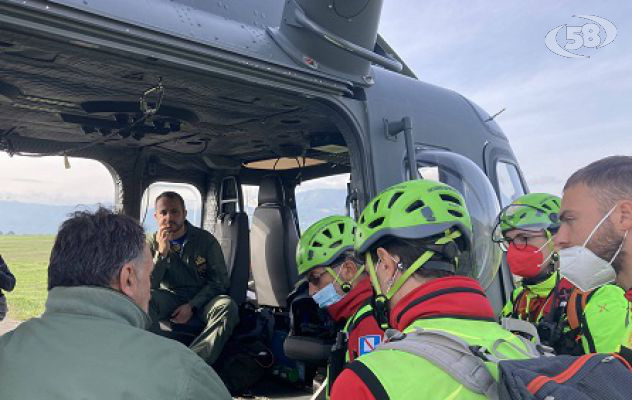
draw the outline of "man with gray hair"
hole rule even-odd
[[[567,181],[564,190],[560,213],[560,227],[555,237],[555,244],[559,250],[561,274],[568,280],[585,293],[594,293],[593,297],[585,296],[589,303],[584,303],[586,308],[592,307],[595,315],[608,315],[607,319],[601,318],[600,325],[612,328],[610,339],[627,347],[632,346],[632,328],[630,324],[630,301],[632,301],[632,238],[628,237],[632,226],[632,156],[611,156],[597,161],[575,172]],[[614,329],[624,324],[625,329]]]
[[[25,322],[0,338],[0,399],[183,399],[230,399],[230,395],[214,371],[187,348],[175,342],[144,331],[151,321],[147,314],[150,297],[150,277],[153,265],[143,228],[131,218],[101,208],[94,213],[79,211],[61,225],[52,250],[48,272],[48,297],[43,315]]]

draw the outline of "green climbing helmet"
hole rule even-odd
[[[355,249],[358,255],[362,255],[374,244],[384,237],[392,236],[404,239],[419,239],[444,234],[448,231],[456,229],[460,232],[462,237],[460,250],[467,250],[471,247],[472,231],[472,223],[463,198],[457,190],[446,184],[426,179],[403,182],[386,189],[368,203],[359,219],[355,242]]]
[[[511,204],[503,209],[497,219],[497,223],[493,235],[494,241],[501,242],[504,238],[506,232],[516,229],[538,231],[545,230],[552,234],[556,232],[560,225],[559,216],[561,199],[557,196],[545,193],[531,193],[522,196],[517,199]]]
[[[341,256],[344,251],[353,250],[356,223],[352,218],[345,216],[331,216],[320,220],[315,223],[308,228],[301,237],[297,247],[296,260],[299,275],[303,275],[312,269],[321,266],[328,266]]]

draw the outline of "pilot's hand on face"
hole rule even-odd
[[[157,233],[156,237],[158,245],[158,250],[161,256],[165,256],[169,253],[170,249],[170,241],[173,235],[170,230],[168,225],[161,225]]]
[[[191,304],[187,303],[180,306],[175,310],[171,316],[171,322],[179,324],[185,324],[189,321],[193,314],[193,309]]]

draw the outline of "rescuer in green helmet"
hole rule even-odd
[[[566,279],[560,279],[558,268],[558,259],[552,239],[559,229],[560,197],[544,193],[531,193],[517,199],[499,214],[493,238],[506,253],[506,259],[512,273],[521,278],[520,284],[514,291],[510,300],[503,309],[502,316],[528,321],[536,325],[540,340],[545,344],[554,348],[557,354],[577,355],[594,352],[618,352],[622,340],[630,331],[628,311],[620,289],[614,285],[607,284],[590,291],[582,292]],[[600,304],[611,304],[601,308]]]
[[[472,250],[472,223],[461,194],[449,185],[429,180],[413,180],[390,187],[373,199],[365,208],[358,222],[355,245],[356,254],[364,260],[375,292],[374,306],[377,319],[383,328],[389,327],[398,330],[394,335],[387,331],[390,346],[396,338],[404,344],[420,330],[437,332],[441,335],[450,335],[472,347],[492,349],[495,343],[502,343],[496,347],[507,358],[523,358],[527,348],[521,339],[500,327],[496,322],[493,310],[478,282],[473,279],[458,275],[464,252]],[[403,399],[420,398],[481,399],[486,397],[471,390],[436,363],[409,351],[394,349],[381,347],[349,364],[334,383],[331,399]],[[489,363],[488,368],[492,375],[497,376],[496,366]]]
[[[328,372],[328,394],[331,385],[346,363],[371,350],[381,342],[384,333],[377,324],[373,316],[370,301],[372,294],[371,284],[361,264],[354,255],[354,244],[356,224],[352,218],[344,216],[331,216],[321,220],[310,226],[298,242],[296,259],[299,275],[305,276],[309,284],[309,293],[321,308],[326,308],[333,320],[340,326],[341,332],[337,345],[330,358]]]

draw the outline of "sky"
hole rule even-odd
[[[630,154],[632,111],[632,2],[624,1],[446,1],[390,0],[385,2],[379,31],[422,81],[457,91],[480,105],[491,115],[506,108],[496,119],[509,139],[531,190],[560,194],[565,180],[573,171],[601,157],[616,154]],[[92,161],[71,159],[71,169],[66,169],[60,157],[32,158],[12,157],[0,152],[0,199],[62,204],[112,202],[114,189],[111,177],[104,167]],[[561,25],[580,26],[591,22],[573,15],[595,15],[611,21],[617,28],[616,40],[601,49],[581,48],[574,53],[591,56],[587,58],[565,58],[551,52],[545,45],[545,34]],[[317,188],[321,185],[345,187],[345,176],[318,182],[306,182],[301,189]],[[564,27],[556,37],[563,47],[566,42]],[[600,32],[603,42],[606,33]]]

